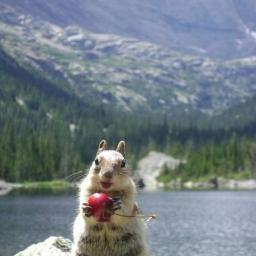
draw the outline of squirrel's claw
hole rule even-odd
[[[121,197],[113,197],[115,198],[111,198],[113,199],[113,203],[109,210],[112,212],[116,212],[114,211],[121,209],[122,201],[121,202]]]
[[[92,210],[91,212],[92,209],[93,208],[86,203],[83,203],[82,207],[83,213],[86,217],[88,217],[92,216]]]

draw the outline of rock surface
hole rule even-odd
[[[17,184],[9,183],[3,180],[0,180],[0,196],[6,195],[7,194],[14,188],[16,188],[20,186],[21,185]]]
[[[49,237],[44,241],[30,246],[24,250],[16,254],[15,256],[68,256],[70,255],[72,242],[69,240],[62,237]]]
[[[176,168],[182,161],[174,158],[163,153],[152,151],[149,154],[139,161],[137,171],[139,178],[142,178],[144,183],[145,183],[145,190],[148,191],[153,191],[157,190],[161,188],[161,184],[155,179],[158,177],[162,170],[165,165],[169,168],[172,169]]]
[[[12,187],[8,185],[8,183],[4,182],[6,181],[0,180],[0,196],[3,195],[8,194],[12,188],[10,188]]]

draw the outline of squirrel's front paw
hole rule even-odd
[[[90,204],[86,203],[83,203],[82,207],[83,213],[86,217],[88,217],[92,216],[92,207],[88,205]]]
[[[121,209],[122,201],[121,202],[121,197],[114,197],[112,198],[113,202],[113,203],[109,209],[109,211],[113,213],[118,210]]]

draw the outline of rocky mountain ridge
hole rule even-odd
[[[224,59],[229,58],[229,59],[252,56],[256,54],[256,21],[255,16],[256,8],[256,4],[254,0],[239,1],[240,0],[167,0],[163,1],[147,0],[135,1],[137,0],[125,0],[121,1],[113,0],[106,1],[100,0],[95,1],[85,0],[67,0],[63,1],[55,0],[48,1],[32,0],[25,0],[21,1],[13,0],[1,0],[0,2],[14,8],[17,12],[27,14],[34,18],[38,18],[63,28],[69,26],[77,26],[83,29],[99,33],[113,34],[122,36],[135,38],[157,44],[168,48],[175,49],[183,53],[192,53],[197,55]]]
[[[97,101],[101,104],[113,105],[115,109],[131,112],[131,111],[165,113],[171,116],[180,115],[189,115],[200,112],[209,114],[218,113],[226,109],[232,104],[245,101],[256,93],[256,57],[226,61],[214,61],[210,59],[183,54],[146,42],[131,38],[127,38],[108,34],[98,34],[89,32],[77,26],[61,27],[21,13],[8,5],[0,3],[0,43],[6,52],[27,68],[36,70],[50,79],[68,82],[69,88],[85,101]]]

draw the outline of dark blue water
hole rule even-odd
[[[162,193],[154,193],[140,194],[139,199],[140,205],[144,212],[152,213],[156,213],[158,217],[157,220],[150,222],[148,228],[149,242],[153,256],[163,256],[167,255],[174,256],[256,256],[256,192],[184,192],[170,193],[164,192]],[[0,256],[7,256],[12,255],[33,243],[41,241],[50,236],[57,236],[61,235],[66,237],[71,238],[71,229],[77,206],[77,200],[75,196],[36,196],[32,197],[18,196],[14,197],[8,196],[0,198]]]

